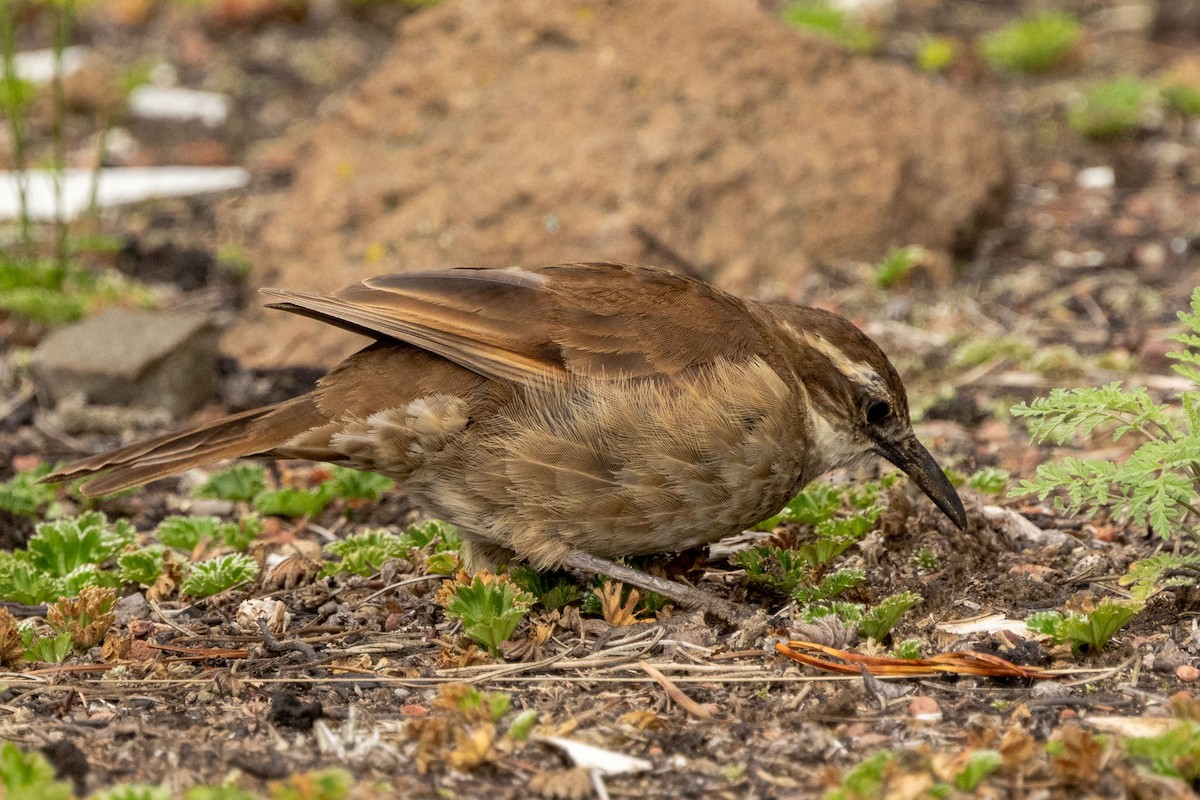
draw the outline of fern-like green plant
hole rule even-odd
[[[1127,388],[1117,381],[1102,387],[1053,390],[1049,396],[1012,407],[1012,415],[1030,420],[1030,436],[1038,443],[1048,441],[1061,445],[1075,436],[1086,436],[1102,426],[1112,427],[1114,441],[1135,433],[1144,440],[1126,461],[1118,463],[1102,459],[1068,458],[1059,463],[1040,465],[1033,480],[1024,480],[1011,494],[1034,495],[1043,500],[1053,495],[1058,510],[1073,514],[1085,509],[1111,507],[1118,521],[1149,526],[1166,540],[1183,530],[1194,534],[1200,513],[1200,375],[1200,287],[1191,297],[1191,311],[1178,314],[1187,330],[1171,337],[1186,349],[1169,353],[1175,371],[1192,382],[1192,388],[1181,393],[1178,411],[1157,403],[1144,388]]]

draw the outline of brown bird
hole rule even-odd
[[[266,289],[276,307],[370,336],[375,342],[340,363],[308,394],[78,461],[51,474],[47,481],[97,475],[82,487],[87,495],[110,493],[220,459],[248,456],[312,459],[376,471],[395,478],[424,510],[460,527],[464,565],[474,572],[520,558],[539,568],[572,567],[605,575],[696,607],[724,608],[697,588],[647,575],[610,560],[623,556],[684,550],[743,530],[780,509],[802,486],[829,470],[878,453],[906,472],[960,529],[967,523],[963,504],[937,464],[913,433],[901,378],[878,346],[843,317],[814,308],[745,301],[696,280],[653,268],[606,264],[570,264],[531,269],[466,268],[398,274],[369,279],[330,295]]]

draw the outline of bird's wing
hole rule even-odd
[[[279,300],[269,306],[309,316],[377,338],[394,338],[436,354],[484,376],[525,384],[564,379],[571,375],[612,378],[669,375],[722,358],[740,361],[752,355],[760,339],[757,322],[741,300],[699,281],[652,268],[605,264],[568,264],[528,270],[467,268],[395,274],[372,278],[329,295],[266,289],[264,293]]]

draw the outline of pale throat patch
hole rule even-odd
[[[820,414],[814,407],[810,405],[809,412],[813,432],[814,452],[820,455],[824,471],[849,465],[869,453],[869,443],[858,439],[852,431],[835,429],[828,419]]]

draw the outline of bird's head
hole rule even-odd
[[[852,323],[837,315],[814,308],[771,304],[767,307],[784,336],[796,376],[807,389],[814,448],[822,465],[818,472],[847,465],[870,453],[881,455],[906,473],[961,530],[966,527],[966,515],[961,499],[932,456],[915,436],[910,419],[906,393],[900,377],[881,349]]]

